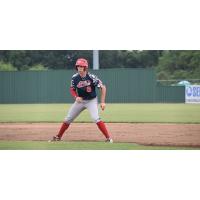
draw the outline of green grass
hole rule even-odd
[[[191,150],[200,149],[200,148],[196,148],[178,147],[174,147],[154,146],[145,146],[132,143],[113,143],[113,144],[102,142],[58,142],[52,143],[41,141],[0,141],[0,149],[3,150]]]
[[[138,122],[147,123],[151,122],[162,123],[200,123],[200,105],[196,104],[107,104],[107,108],[104,112],[100,111],[100,115],[104,121],[109,122],[131,122],[140,123]],[[69,109],[70,105],[68,104],[0,104],[0,122],[58,122],[62,121],[66,114]],[[91,122],[91,120],[88,111],[83,111],[80,116],[76,120],[76,122]]]

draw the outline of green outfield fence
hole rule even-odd
[[[183,86],[163,86],[157,85],[156,88],[156,102],[159,103],[184,103],[185,101],[185,87]]]
[[[48,71],[26,71],[0,72],[0,103],[71,103],[73,100],[69,92],[70,83],[72,75],[77,72],[73,70],[50,70]],[[166,86],[157,86],[155,72],[153,69],[147,69],[139,68],[137,69],[103,69],[90,72],[95,73],[103,82],[107,87],[107,102],[114,103],[131,103],[135,102],[139,103],[168,102],[184,102],[184,87]]]

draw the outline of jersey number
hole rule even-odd
[[[87,86],[86,89],[87,92],[90,93],[92,91],[91,86]]]

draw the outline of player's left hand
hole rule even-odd
[[[101,103],[100,106],[102,110],[105,110],[106,104],[105,103]]]

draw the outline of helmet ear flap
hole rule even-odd
[[[85,66],[84,69],[86,72],[88,70],[88,66]]]

